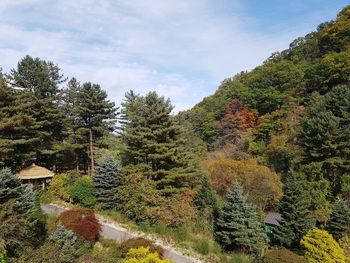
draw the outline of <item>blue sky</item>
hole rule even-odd
[[[312,31],[321,23],[335,18],[336,14],[350,2],[339,0],[219,0],[73,0],[0,0],[0,64],[5,73],[16,66],[19,59],[27,54],[58,63],[66,77],[75,77],[82,82],[87,81],[98,83],[108,92],[109,98],[119,104],[127,90],[131,89],[142,94],[154,89],[162,95],[170,97],[177,111],[189,108],[214,92],[222,80],[244,70],[249,70],[260,64],[273,52],[287,48],[291,41]]]

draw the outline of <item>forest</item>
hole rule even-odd
[[[27,55],[9,72],[1,72],[0,80],[0,263],[12,262],[57,263],[79,262],[168,263],[161,248],[147,239],[132,239],[119,243],[100,237],[101,228],[97,215],[103,215],[136,230],[154,235],[203,262],[328,263],[350,263],[350,5],[338,13],[337,19],[319,25],[315,31],[293,41],[286,50],[274,53],[259,66],[248,72],[242,72],[224,80],[213,95],[205,98],[191,109],[174,114],[174,108],[170,100],[153,92],[142,95],[128,90],[119,108],[109,99],[106,91],[98,84],[88,82],[82,83],[75,78],[67,79],[57,64]],[[46,190],[22,184],[16,173],[34,163],[47,168],[55,173]],[[73,208],[57,217],[42,214],[40,204],[55,203]],[[267,222],[269,215],[279,215],[276,223]]]

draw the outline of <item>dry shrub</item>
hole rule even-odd
[[[305,258],[296,254],[293,252],[287,249],[283,248],[284,249],[272,249],[267,251],[264,259],[264,263],[305,263],[307,262]]]
[[[73,231],[77,234],[81,236],[90,241],[96,241],[101,230],[101,226],[93,211],[93,210],[81,208],[76,208],[64,212],[60,215],[59,219],[64,227]]]
[[[161,198],[158,205],[148,210],[149,215],[155,218],[155,223],[161,223],[170,226],[176,227],[182,225],[187,222],[191,221],[195,216],[195,210],[192,205],[192,201],[194,196],[194,192],[189,190],[182,193],[171,196],[172,197]]]

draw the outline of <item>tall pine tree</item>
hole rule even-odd
[[[315,225],[315,221],[310,210],[311,203],[310,196],[305,185],[305,181],[295,174],[291,174],[283,188],[284,195],[280,203],[279,209],[282,217],[277,227],[273,229],[273,241],[279,245],[287,247],[297,247],[301,238]]]
[[[32,110],[33,117],[39,125],[37,130],[39,139],[39,143],[35,146],[36,154],[35,161],[39,163],[44,163],[47,165],[54,166],[56,162],[56,158],[57,150],[54,148],[64,139],[63,131],[64,127],[63,123],[64,115],[60,109],[59,103],[61,94],[60,92],[59,85],[65,81],[58,66],[51,62],[44,61],[37,58],[26,56],[18,63],[17,68],[12,70],[10,76],[10,83],[19,91],[31,96],[32,98],[30,107]]]
[[[227,200],[215,223],[215,238],[222,247],[226,250],[232,251],[233,250],[246,250],[257,255],[259,255],[266,244],[266,238],[262,222],[260,220],[255,207],[247,202],[247,197],[243,193],[242,187],[237,181],[227,196]]]
[[[7,166],[16,169],[25,165],[27,160],[35,160],[35,149],[38,145],[40,141],[40,135],[38,131],[40,125],[34,116],[33,102],[35,98],[32,93],[15,90],[7,84],[4,78],[0,75],[0,120],[1,118],[0,127],[0,166]]]
[[[114,131],[117,113],[117,109],[114,103],[107,100],[107,95],[105,91],[101,89],[100,85],[87,82],[82,85],[77,94],[76,101],[76,105],[73,113],[76,117],[78,128],[78,132],[85,135],[86,141],[87,151],[89,159],[89,167],[88,171],[89,175],[92,175],[94,171],[94,145],[97,139],[107,132]]]
[[[159,189],[165,194],[170,194],[185,188],[192,187],[195,183],[196,165],[192,154],[185,148],[183,128],[175,122],[174,118],[171,114],[173,107],[168,99],[161,97],[155,92],[150,92],[145,97],[135,95],[132,91],[126,94],[126,99],[122,104],[122,131],[121,136],[126,148],[123,154],[123,161],[127,166],[127,170],[132,173],[139,172],[145,177],[156,181]]]
[[[332,183],[334,194],[338,194],[340,190],[340,176],[344,174],[350,173],[350,154],[349,150],[350,146],[350,91],[349,85],[343,85],[332,88],[334,89],[323,97],[319,96],[313,96],[311,100],[311,105],[308,109],[304,118],[301,126],[300,143],[304,151],[304,163],[315,163],[321,166],[327,179]]]
[[[122,181],[121,175],[120,168],[118,164],[111,155],[107,155],[97,166],[93,175],[94,193],[97,202],[100,207],[104,209],[112,209],[116,207],[116,201],[115,196],[118,188],[121,184],[121,179]]]

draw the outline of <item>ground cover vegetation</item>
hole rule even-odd
[[[139,230],[154,234],[200,257],[205,262],[349,262],[350,250],[350,7],[344,7],[335,20],[321,24],[316,31],[293,41],[288,49],[273,54],[261,65],[249,72],[242,72],[223,81],[216,92],[189,110],[175,114],[170,100],[152,91],[142,96],[131,91],[127,92],[120,108],[116,107],[99,84],[81,83],[76,79],[66,79],[57,64],[28,56],[22,58],[11,72],[0,75],[0,262],[170,262],[163,258],[163,250],[148,240],[130,240],[120,244],[99,237],[101,229],[94,211],[128,222]],[[33,162],[53,170],[56,174],[47,190],[43,192],[22,184],[15,173]],[[43,216],[40,210],[40,202],[60,200],[81,207],[68,211],[55,220]],[[267,234],[264,218],[271,210],[282,216]]]

